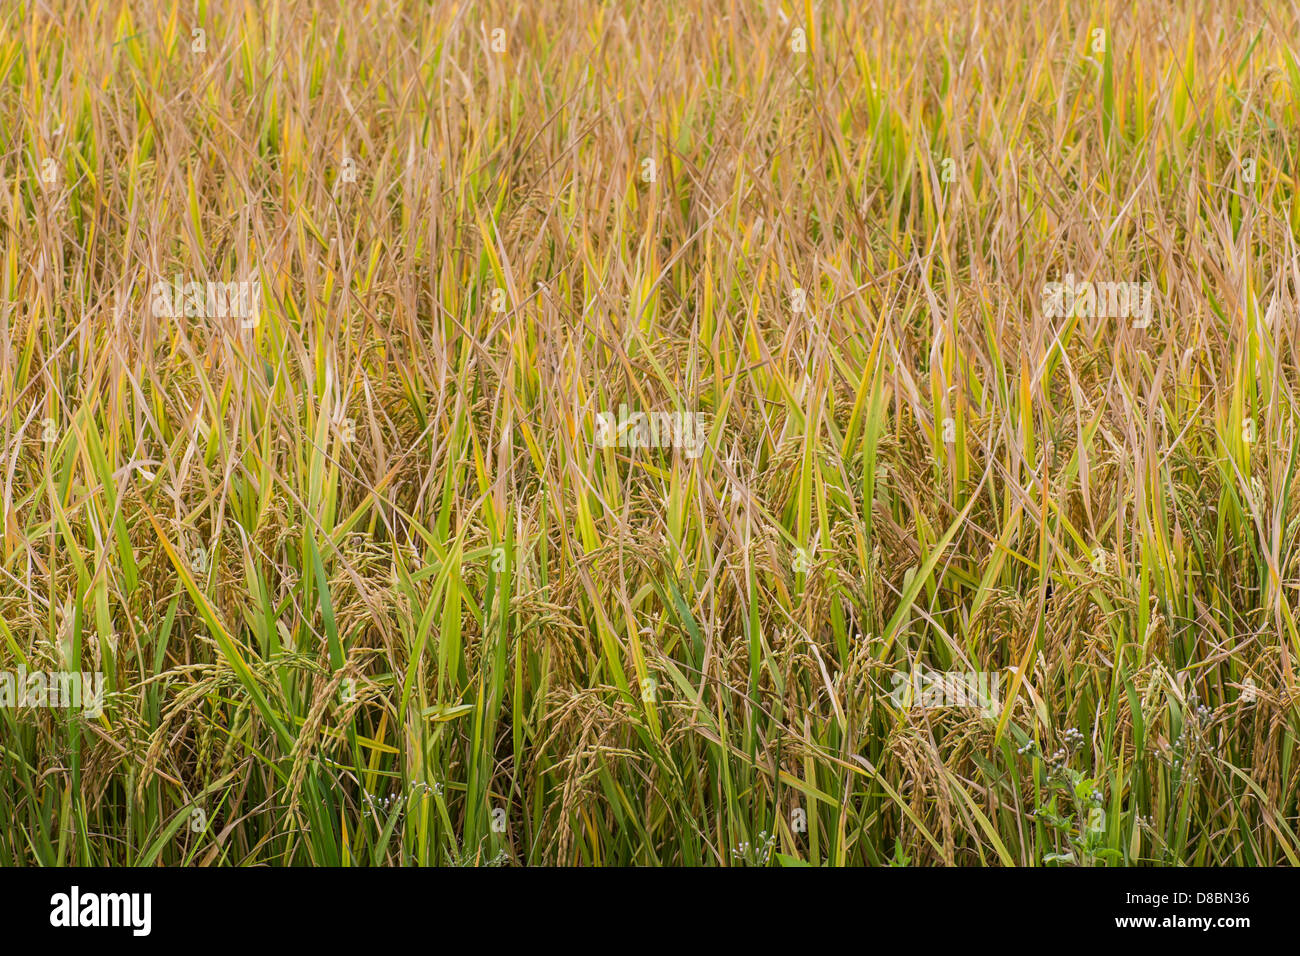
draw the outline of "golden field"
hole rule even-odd
[[[1297,417],[1300,283],[1300,16],[1293,4],[1046,3],[353,3],[11,3],[0,16],[0,497],[0,670],[103,675],[102,707],[0,706],[0,865],[798,865],[1295,865],[1300,844]]]

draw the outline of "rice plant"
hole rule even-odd
[[[1292,3],[1121,4],[1088,0],[573,3],[14,0],[0,19],[0,865],[933,865],[1022,866],[1267,865],[1300,863],[1298,538],[1300,14]]]

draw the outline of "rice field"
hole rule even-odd
[[[1288,2],[667,2],[661,3],[12,0],[0,20],[0,866],[188,866],[1269,866],[1299,863],[1300,366],[1300,9]]]

